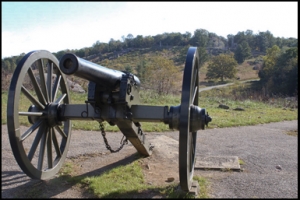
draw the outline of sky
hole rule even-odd
[[[97,41],[108,43],[110,39],[118,40],[122,41],[122,36],[126,37],[129,33],[136,37],[137,35],[150,36],[154,36],[159,34],[177,32],[183,33],[190,32],[192,35],[196,29],[204,29],[208,31],[227,38],[228,34],[236,34],[243,31],[252,30],[254,35],[260,32],[270,31],[274,37],[294,38],[298,38],[298,1],[268,2],[198,2],[193,1],[171,2],[71,2],[2,2],[1,3],[2,14],[1,19],[2,30],[1,39],[2,48],[1,55],[2,59],[6,57],[15,56],[35,50],[47,50],[51,52],[56,52],[68,49],[80,49],[86,47],[90,47]]]

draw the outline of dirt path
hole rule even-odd
[[[209,196],[219,198],[298,198],[298,192],[298,136],[287,135],[285,132],[298,130],[298,120],[252,126],[204,130],[198,132],[196,157],[205,155],[228,156],[237,156],[244,161],[243,172],[224,171],[196,170],[194,174],[208,179],[210,184]],[[3,198],[25,197],[39,193],[46,198],[85,198],[94,197],[84,189],[70,183],[60,182],[58,177],[54,177],[51,181],[39,181],[28,178],[20,169],[13,156],[9,142],[6,125],[2,125],[2,189],[1,194]],[[75,174],[87,176],[99,175],[105,171],[121,165],[129,163],[136,159],[136,149],[130,144],[126,145],[119,153],[112,154],[106,149],[99,131],[83,131],[73,130],[68,155],[66,162],[72,161],[76,169]],[[146,183],[153,185],[167,185],[172,183],[179,183],[178,166],[178,132],[165,132],[163,133],[146,133],[149,140],[155,145],[153,154],[149,157],[142,159],[143,170]],[[113,148],[117,148],[122,137],[122,133],[108,133],[107,136]],[[163,198],[154,191],[147,191],[134,197],[144,198]],[[165,182],[169,178],[174,178],[174,182]],[[281,169],[277,169],[279,165]]]

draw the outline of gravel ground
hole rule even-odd
[[[298,120],[288,121],[251,126],[202,130],[198,132],[196,156],[208,155],[215,156],[236,156],[245,162],[240,166],[244,169],[242,172],[230,171],[208,170],[195,170],[194,174],[199,176],[206,177],[209,182],[209,196],[212,198],[298,198],[298,136],[286,135],[287,131],[291,131],[298,130]],[[2,125],[2,187],[1,194],[2,198],[13,198],[16,193],[21,189],[28,187],[32,188],[38,181],[30,179],[21,171],[12,154],[11,148],[9,143],[6,125]],[[100,132],[92,131],[72,131],[72,135],[69,149],[68,158],[80,155],[100,153],[107,152],[103,143]],[[77,198],[82,197],[79,191],[70,192],[73,196],[64,195],[64,191],[59,187],[55,194],[48,197],[61,198]],[[178,132],[166,132],[162,133],[146,133],[149,139],[154,140],[159,135],[165,135],[178,141]],[[126,145],[120,154],[118,154],[118,160],[125,158],[134,152],[132,145]],[[122,135],[118,134],[107,134],[112,147],[118,146]],[[111,161],[106,164],[110,164],[116,161]],[[277,169],[279,165],[282,169]]]

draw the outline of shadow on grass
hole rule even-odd
[[[66,191],[74,186],[79,183],[82,179],[87,177],[98,176],[102,174],[106,171],[110,170],[119,166],[129,164],[138,159],[136,153],[127,157],[112,164],[102,167],[98,169],[78,176],[72,177],[68,175],[56,177],[48,180],[40,180],[30,179],[27,183],[20,185],[23,181],[24,176],[27,176],[23,172],[9,171],[2,172],[2,187],[4,183],[10,189],[2,189],[2,193],[4,192],[8,194],[13,194],[13,196],[7,198],[50,198],[55,196]],[[93,195],[89,193],[85,193],[82,197],[93,197]],[[15,183],[21,183],[14,187],[9,187],[17,184]]]
[[[5,194],[4,198],[57,198],[57,195],[63,195],[60,197],[65,198],[65,197],[76,198],[73,193],[70,197],[67,190],[77,190],[78,198],[173,198],[185,198],[187,194],[183,194],[179,189],[176,193],[177,188],[178,190],[178,185],[169,185],[165,187],[157,187],[149,185],[149,188],[142,190],[135,190],[124,192],[116,191],[100,197],[96,195],[89,189],[88,184],[82,182],[82,180],[89,177],[100,176],[105,172],[113,169],[119,166],[123,165],[127,165],[132,163],[141,157],[137,152],[127,157],[114,163],[89,172],[87,173],[76,176],[67,175],[63,175],[53,178],[49,180],[39,180],[29,179],[26,183],[26,179],[24,182],[24,177],[27,178],[27,177],[23,172],[15,171],[6,171],[2,172],[2,186],[6,186],[10,189],[2,189],[2,195]],[[80,188],[79,192],[78,190],[79,186]],[[63,194],[62,193],[66,192],[66,194]],[[76,186],[76,188],[72,187]]]

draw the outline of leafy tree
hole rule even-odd
[[[220,78],[223,83],[224,79],[225,78],[230,78],[228,79],[234,78],[237,72],[236,66],[237,68],[238,64],[235,59],[234,59],[232,54],[221,54],[212,58],[208,65],[208,70],[206,75],[206,79],[218,79]]]
[[[172,45],[177,46],[183,43],[183,37],[181,33],[172,33],[173,38],[172,39]]]
[[[191,33],[189,32],[187,32],[181,36],[183,36],[183,40],[182,43],[183,41],[182,45],[187,45],[189,42],[191,38]]]
[[[267,31],[264,33],[267,41],[267,48],[271,48],[274,44],[275,46],[275,39],[273,35],[270,31]]]
[[[135,47],[142,48],[144,44],[144,40],[142,35],[137,35],[137,37],[133,39],[133,44],[134,42],[133,46]]]
[[[255,34],[254,36],[253,31],[248,29],[249,30],[246,30],[245,34],[246,36],[246,40],[248,44],[251,49],[251,50],[255,50],[256,49]]]
[[[11,64],[10,59],[6,58],[3,60],[2,61],[2,69],[6,69],[7,70],[10,72],[12,72],[12,68]]]
[[[276,84],[273,91],[274,93],[278,93],[286,95],[293,95],[297,94],[298,90],[298,47],[293,47],[287,50],[278,57],[274,70],[275,70],[274,75],[272,78]]]
[[[283,42],[284,38],[276,37],[275,40],[275,45],[276,45],[280,48],[282,48],[283,44]]]
[[[207,30],[203,29],[196,29],[194,32],[194,34],[191,40],[191,45],[192,45],[200,47],[207,47],[207,46],[209,39],[209,32]]]
[[[179,77],[179,74],[178,69],[174,64],[174,62],[165,58],[161,56],[155,56],[146,68],[145,72],[147,75],[145,78],[146,85],[150,88],[154,89],[159,94],[167,94],[171,92],[174,87],[174,85],[177,81]]]
[[[131,73],[133,73],[133,69],[132,66],[128,65],[126,66],[125,67],[125,71]]]
[[[207,60],[208,62],[209,57],[208,52],[207,54],[206,48],[202,47],[198,47],[197,50],[198,50],[199,60],[199,67],[202,67]]]
[[[269,78],[273,75],[275,65],[277,61],[277,58],[280,52],[280,48],[277,46],[275,45],[271,48],[267,49],[267,52],[266,56],[263,56],[263,63],[262,68],[259,72],[258,74],[262,82],[267,82]]]
[[[132,34],[130,32],[125,39],[126,43],[128,47],[133,47],[133,40],[134,38]]]
[[[161,45],[161,43],[164,37],[162,34],[159,34],[153,37],[154,39],[154,43],[157,45]]]
[[[219,36],[220,43],[223,43],[223,47],[227,47],[228,46],[228,42],[226,38],[222,36]]]
[[[84,55],[85,57],[89,56],[90,50],[90,48],[84,48]]]
[[[264,52],[266,52],[266,50],[268,47],[268,43],[266,34],[263,32],[259,32],[259,36],[258,34],[256,38],[256,43],[258,47],[259,51]]]
[[[248,40],[247,39],[244,31],[240,32],[238,32],[234,37],[234,39],[235,43],[240,44],[244,41]]]
[[[153,46],[154,42],[154,38],[151,36],[147,36],[145,37],[144,38],[144,43],[145,47],[149,47]]]
[[[283,46],[292,47],[297,47],[298,45],[298,39],[294,38],[286,38],[288,39],[284,39],[283,42]]]
[[[58,58],[56,59],[60,60],[62,56],[66,53],[68,53],[64,50],[60,51],[56,52],[58,53],[54,53],[54,55]]]
[[[234,57],[238,63],[243,63],[245,59],[249,58],[252,54],[251,55],[251,50],[247,42],[245,41],[242,42],[242,43],[238,45],[235,51],[235,53]]]
[[[139,78],[141,82],[142,83],[143,83],[145,79],[146,69],[146,62],[144,58],[143,57],[139,63],[136,68],[137,74],[137,75]]]
[[[77,55],[77,56],[82,58],[82,56],[83,58],[85,54],[85,50],[83,48],[78,50],[74,53]]]
[[[230,34],[228,34],[227,37],[228,42],[228,46],[229,48],[233,48],[234,40],[234,35]]]
[[[267,90],[269,94],[274,94],[293,95],[297,94],[298,90],[298,47],[289,48],[285,51],[281,52],[278,46],[275,45],[271,48],[267,49],[267,55],[263,57],[263,64],[262,68],[259,72],[259,76],[264,86]]]
[[[89,53],[90,53],[90,55],[102,53],[104,53],[108,52],[109,48],[108,46],[110,45],[106,43],[102,43],[98,40],[97,39],[96,43],[93,44],[91,49]]]

